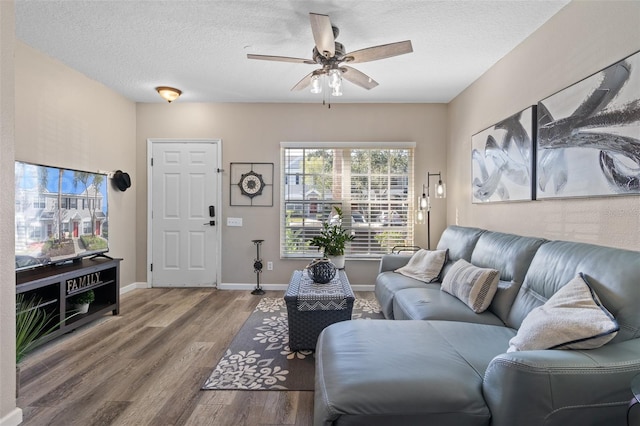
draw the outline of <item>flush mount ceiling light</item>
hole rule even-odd
[[[178,89],[170,87],[164,86],[160,86],[155,89],[161,97],[170,103],[175,100],[180,96],[182,92]]]

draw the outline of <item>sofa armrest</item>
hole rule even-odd
[[[624,424],[626,409],[632,395],[630,385],[632,378],[640,372],[640,339],[633,339],[591,350],[546,350],[506,353],[496,356],[489,365],[485,373],[483,385],[484,396],[492,414],[492,426],[523,425],[600,424]]]
[[[411,258],[413,256],[411,255],[395,254],[384,254],[381,259],[379,269],[379,273],[388,271],[392,271],[406,265]]]

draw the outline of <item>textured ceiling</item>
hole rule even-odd
[[[540,1],[461,1],[380,0],[370,1],[349,0],[305,1],[300,0],[200,1],[173,0],[169,1],[27,0],[16,0],[16,34],[20,40],[136,102],[163,102],[153,89],[162,84],[180,88],[184,93],[178,102],[319,102],[324,95],[289,91],[301,78],[317,67],[312,65],[252,60],[246,58],[247,53],[310,58],[314,44],[309,22],[309,12],[328,14],[340,31],[338,39],[349,52],[376,45],[411,39],[414,53],[353,66],[379,82],[379,86],[369,91],[348,83],[344,85],[344,96],[331,102],[448,102],[468,86],[570,1],[566,0]]]

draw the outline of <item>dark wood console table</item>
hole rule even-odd
[[[59,324],[56,329],[42,339],[41,344],[63,334],[67,333],[109,312],[115,315],[119,315],[119,267],[121,259],[116,259],[96,257],[83,259],[69,264],[48,266],[29,270],[16,272],[16,294],[25,294],[25,299],[29,300],[33,297],[41,301],[39,306],[45,309],[51,317],[51,325]],[[89,311],[85,314],[73,314],[72,308],[68,302],[70,297],[93,289],[95,296],[95,301],[90,304]]]

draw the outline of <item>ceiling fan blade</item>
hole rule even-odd
[[[379,85],[378,83],[370,77],[358,70],[348,66],[344,66],[340,68],[342,72],[342,77],[354,84],[366,89],[369,90]]]
[[[304,89],[310,85],[311,83],[311,78],[315,72],[311,72],[299,81],[296,85],[292,87],[291,91],[299,91]]]
[[[328,15],[310,13],[310,19],[311,27],[316,47],[319,53],[328,58],[335,56],[335,41],[332,26]]]
[[[306,59],[289,57],[279,56],[261,55],[251,54],[247,54],[247,58],[250,59],[266,60],[273,61],[289,62],[298,63],[312,64],[316,64],[316,62],[310,59]]]
[[[376,46],[363,49],[349,53],[345,57],[345,61],[351,63],[360,63],[378,60],[413,52],[412,45],[410,40],[399,42]]]

